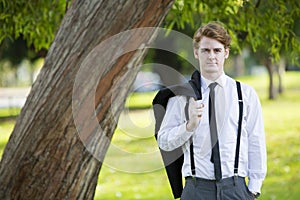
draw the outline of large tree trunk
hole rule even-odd
[[[134,50],[153,39],[153,32],[139,33],[120,38],[117,45],[101,46],[99,51],[94,51],[93,49],[103,41],[120,32],[139,27],[154,26],[159,26],[170,8],[172,0],[146,0],[106,1],[74,0],[65,17],[45,60],[45,64],[33,86],[26,103],[17,121],[13,132],[5,149],[0,166],[0,199],[93,199],[101,163],[99,159],[103,158],[107,150],[117,122],[128,92],[139,68],[139,63],[147,50],[142,49],[130,52],[123,55],[116,59],[122,50],[130,47]],[[93,123],[88,121],[96,114],[98,127],[93,127]],[[92,107],[94,112],[85,112],[90,105],[92,99]],[[76,76],[82,76],[77,81]],[[92,49],[95,54],[90,54]]]

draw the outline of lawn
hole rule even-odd
[[[118,127],[116,131],[107,155],[105,159],[100,173],[95,196],[95,200],[118,199],[169,199],[173,199],[171,193],[158,151],[155,140],[153,136],[154,123],[152,109],[136,110],[125,110],[120,117]],[[276,100],[272,101],[267,100],[267,77],[265,76],[238,78],[240,80],[253,86],[260,96],[263,108],[264,117],[267,142],[268,160],[268,173],[262,189],[262,195],[260,199],[265,200],[294,200],[299,199],[300,193],[300,176],[299,172],[300,162],[300,86],[300,73],[290,72],[285,74],[284,83],[285,89],[284,94],[279,96]],[[127,107],[132,107],[136,108],[140,107],[145,108],[151,104],[154,93],[148,93],[146,97],[141,93],[137,93],[130,96],[126,102]],[[10,120],[6,120],[0,123],[0,156],[13,127],[14,121]],[[139,105],[134,104],[139,101]]]

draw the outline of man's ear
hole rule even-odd
[[[225,48],[225,58],[226,60],[229,56],[229,53],[230,49],[229,48]]]
[[[197,60],[199,58],[198,53],[199,49],[194,48],[194,56]]]

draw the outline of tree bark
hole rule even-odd
[[[106,152],[117,123],[117,120],[122,109],[129,90],[139,69],[139,64],[146,52],[145,48],[122,55],[115,59],[119,51],[130,46],[135,49],[153,40],[153,32],[144,34],[138,33],[122,39],[118,46],[109,46],[90,58],[86,59],[97,45],[114,35],[123,31],[140,27],[159,26],[167,13],[173,1],[169,0],[147,0],[105,1],[74,0],[69,8],[49,50],[43,67],[32,88],[5,149],[0,165],[0,199],[93,199],[99,172],[102,164],[100,158],[104,158]],[[89,121],[92,116],[84,110],[92,98],[94,113],[97,117],[99,127],[91,127]],[[85,78],[75,83],[79,71]],[[82,124],[75,124],[75,118],[82,118]],[[86,130],[82,135],[78,134],[82,129]],[[81,91],[81,94],[74,94],[74,91]],[[84,71],[80,71],[82,66],[86,67]],[[94,94],[93,87],[97,93]]]
[[[234,65],[234,74],[235,72],[234,76],[242,76],[244,73],[245,66],[244,59],[242,56],[243,55],[238,54],[233,57]]]
[[[285,70],[285,66],[286,64],[285,59],[281,57],[280,61],[279,61],[277,69],[278,77],[278,93],[281,94],[282,94],[284,89],[283,86],[283,78]]]
[[[275,91],[273,78],[274,70],[275,70],[271,58],[267,58],[265,62],[265,65],[267,69],[269,76],[269,98],[270,100],[275,99],[276,94]]]

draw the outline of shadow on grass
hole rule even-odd
[[[0,116],[0,123],[11,121],[15,121],[17,119],[18,115],[12,115],[10,116]]]

